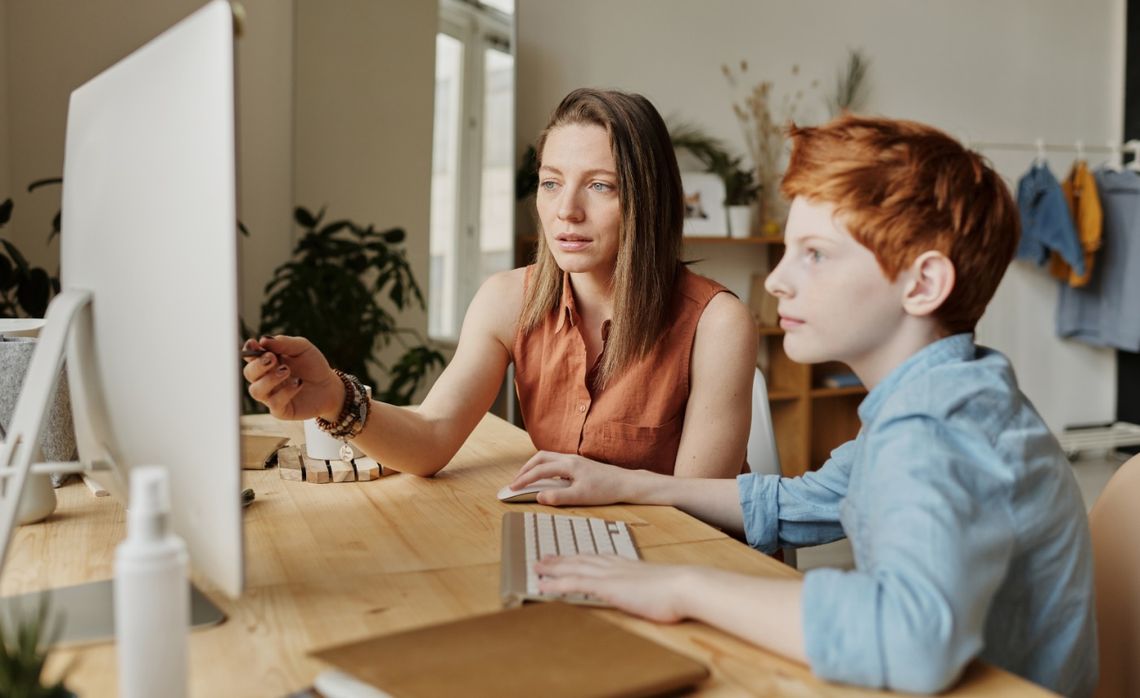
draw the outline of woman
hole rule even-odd
[[[526,427],[539,452],[527,465],[581,459],[690,477],[731,477],[743,469],[750,418],[750,395],[757,345],[755,326],[745,306],[720,285],[689,272],[680,262],[683,198],[676,158],[664,122],[653,106],[641,95],[581,88],[564,98],[537,142],[539,182],[536,204],[542,230],[534,265],[494,275],[483,284],[467,311],[456,353],[420,406],[404,408],[366,400],[357,380],[334,372],[319,351],[305,339],[280,336],[247,341],[246,348],[267,350],[243,369],[251,395],[281,419],[321,418],[320,426],[393,469],[429,477],[447,464],[493,402],[510,363],[515,364],[517,392]]]

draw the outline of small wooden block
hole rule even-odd
[[[278,466],[280,477],[285,480],[298,481],[303,480],[303,472],[300,449],[296,446],[285,446],[277,451]]]
[[[268,414],[250,414],[246,415],[242,415],[239,419],[241,434],[269,435],[274,436],[287,437],[288,433],[285,430],[285,423]]]
[[[371,481],[379,478],[381,473],[381,467],[373,460],[366,457],[362,457],[352,460],[357,473],[357,481]]]
[[[331,478],[333,482],[338,482],[355,481],[356,477],[355,472],[351,464],[338,459],[327,461],[328,467],[331,472]]]
[[[305,482],[322,484],[330,482],[331,478],[328,462],[322,459],[315,459],[310,457],[302,451],[301,456],[305,472]]]
[[[276,451],[288,442],[288,437],[262,434],[250,434],[242,433],[241,438],[241,469],[265,469]]]

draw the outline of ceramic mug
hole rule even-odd
[[[311,458],[322,460],[337,460],[341,459],[340,450],[344,444],[342,440],[332,437],[317,426],[315,419],[308,419],[303,422],[305,438],[305,448],[307,455]],[[362,457],[364,453],[350,443],[349,445],[352,450],[354,459]],[[365,386],[365,391],[368,399],[371,399],[372,392],[370,386]]]

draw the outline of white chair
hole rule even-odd
[[[752,395],[752,416],[747,449],[747,461],[751,471],[760,474],[782,474],[772,421],[765,378],[758,367],[754,375]]]
[[[758,367],[754,374],[752,397],[752,415],[747,450],[747,462],[751,472],[759,474],[782,474],[765,379]],[[782,549],[784,562],[794,568],[797,564],[795,548],[786,547]]]

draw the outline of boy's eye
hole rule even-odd
[[[812,248],[808,248],[805,252],[805,254],[809,260],[813,263],[817,263],[823,260],[823,255],[818,249]]]

